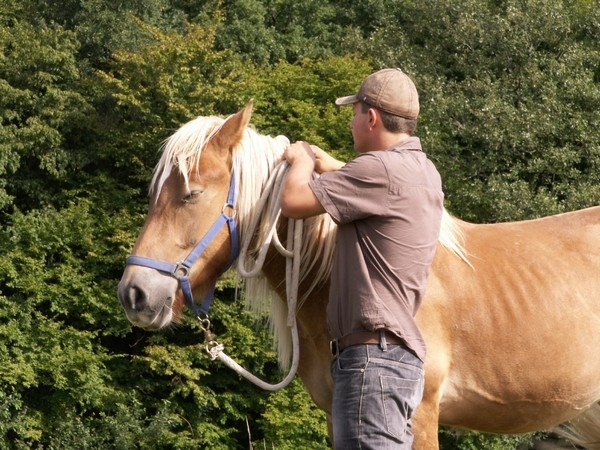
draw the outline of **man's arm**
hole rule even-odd
[[[325,210],[313,192],[308,183],[311,179],[315,166],[315,154],[308,143],[304,142],[296,142],[288,147],[284,153],[284,157],[290,165],[290,168],[284,182],[281,194],[280,202],[282,214],[287,217],[297,219],[305,218],[324,213]]]

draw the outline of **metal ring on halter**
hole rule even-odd
[[[231,219],[235,218],[237,214],[237,212],[233,204],[229,203],[225,203],[222,209],[222,214]],[[230,215],[226,213],[226,209],[228,209],[229,208],[232,212],[232,214]]]
[[[177,263],[175,268],[173,272],[173,276],[178,279],[180,279],[189,275],[190,271],[191,268],[184,263],[186,262],[181,262]]]

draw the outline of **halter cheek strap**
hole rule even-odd
[[[202,315],[207,316],[214,296],[215,284],[210,287],[201,306],[197,306],[194,301],[189,276],[193,265],[212,241],[223,226],[227,224],[231,242],[231,253],[227,264],[220,275],[224,273],[232,264],[239,252],[239,241],[235,217],[235,199],[236,175],[234,170],[231,178],[227,201],[222,210],[221,214],[212,226],[184,260],[178,263],[171,263],[142,256],[131,255],[126,258],[126,265],[137,265],[150,268],[167,273],[174,277],[179,281],[187,306],[193,310],[199,318]],[[231,210],[231,215],[227,213]]]

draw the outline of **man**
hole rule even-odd
[[[413,136],[419,111],[418,94],[412,80],[399,69],[385,69],[367,76],[356,95],[336,99],[336,105],[353,105],[354,111],[351,127],[357,157],[346,165],[316,147],[300,141],[286,148],[284,156],[291,166],[282,191],[281,200],[282,214],[294,218],[303,218],[327,212],[338,225],[327,314],[328,325],[333,338],[333,440],[336,449],[410,449],[413,441],[411,417],[423,394],[423,363],[425,356],[425,343],[413,318],[423,299],[429,270],[435,251],[441,222],[443,197],[440,175],[421,149],[420,139]],[[320,178],[310,181],[314,169],[322,174]]]

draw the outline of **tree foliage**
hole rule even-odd
[[[528,218],[585,207],[599,202],[597,171],[600,137],[595,126],[599,120],[600,80],[598,35],[600,22],[597,8],[593,9],[586,2],[540,1],[509,1],[498,2],[467,1],[462,3],[431,1],[420,2],[402,13],[408,17],[422,17],[429,9],[436,12],[429,17],[429,26],[423,30],[414,18],[408,26],[415,32],[408,34],[411,52],[405,56],[417,70],[425,99],[424,136],[441,165],[450,207],[467,220],[496,221]]]
[[[7,24],[0,29],[0,113],[2,125],[0,129],[0,211],[13,205],[28,209],[51,203],[52,196],[59,195],[59,186],[68,179],[69,172],[78,169],[83,163],[84,155],[73,146],[75,140],[79,138],[78,129],[87,126],[86,116],[90,113],[91,107],[81,93],[75,90],[75,86],[80,80],[75,54],[78,45],[72,34],[59,28],[44,27],[37,28],[26,22],[7,18]]]
[[[448,209],[463,219],[486,222],[537,217],[600,203],[600,11],[593,0],[360,0],[298,1],[290,0],[121,0],[4,0],[0,12],[0,448],[122,449],[189,448],[328,448],[323,414],[312,404],[299,381],[275,395],[262,392],[204,355],[200,327],[191,316],[180,327],[154,335],[130,327],[115,297],[116,285],[146,212],[146,191],[162,141],[182,124],[198,115],[229,115],[254,98],[253,125],[262,133],[308,140],[347,160],[353,153],[349,129],[350,109],[334,107],[333,98],[352,93],[367,73],[382,66],[400,66],[416,80],[422,101],[418,135],[443,174]],[[280,377],[268,334],[260,319],[245,311],[236,294],[235,279],[227,278],[220,284],[212,316],[215,332],[232,356],[261,376],[274,381]],[[441,431],[442,448],[522,448],[531,438]]]

